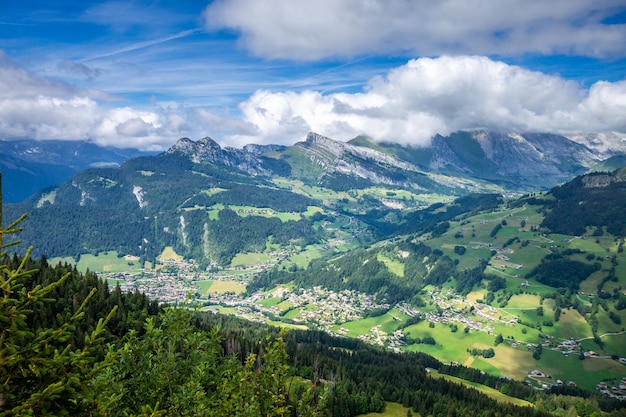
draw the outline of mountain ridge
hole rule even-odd
[[[91,168],[74,175],[71,180],[31,196],[18,210],[29,212],[31,222],[46,224],[62,218],[66,228],[77,218],[82,233],[69,243],[55,239],[54,250],[47,250],[45,241],[35,245],[51,255],[76,255],[116,249],[154,259],[165,246],[173,246],[185,257],[226,264],[239,252],[264,247],[269,234],[285,248],[296,242],[324,244],[327,240],[350,241],[343,231],[324,230],[323,225],[343,215],[356,220],[355,236],[375,238],[405,227],[411,229],[424,213],[417,210],[473,193],[519,195],[556,185],[584,170],[592,155],[586,148],[565,138],[548,135],[530,136],[492,133],[462,132],[435,140],[445,152],[436,153],[432,148],[410,148],[375,142],[363,137],[352,143],[345,143],[313,133],[291,147],[250,145],[240,149],[222,147],[209,136],[196,141],[183,137],[167,151],[157,155],[128,159],[117,168]],[[555,142],[554,148],[577,150],[573,155],[560,156],[558,149],[539,152]],[[438,173],[427,170],[433,159],[442,162]],[[535,157],[525,160],[523,151],[533,148]],[[497,171],[507,163],[514,166],[507,171]],[[124,227],[124,221],[133,223],[133,230]],[[246,235],[246,245],[236,241]],[[488,149],[491,159],[486,158],[484,149]]]
[[[146,152],[133,149],[122,149],[111,147],[104,147],[85,141],[71,141],[57,140],[41,141],[24,139],[8,141],[0,139],[0,170],[3,174],[4,182],[3,198],[7,202],[18,202],[22,201],[34,193],[45,188],[57,185],[67,180],[82,170],[91,167],[116,167],[129,158],[155,154],[155,152]]]

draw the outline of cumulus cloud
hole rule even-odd
[[[611,25],[603,23],[606,18],[623,10],[622,2],[598,2],[594,0],[530,0],[522,2],[515,0],[452,0],[448,1],[416,0],[412,1],[394,0],[321,0],[305,2],[288,0],[216,0],[207,7],[204,17],[209,30],[229,29],[240,32],[242,46],[261,57],[312,60],[336,56],[352,56],[371,53],[405,52],[419,56],[454,54],[506,55],[528,53],[554,53],[584,55],[598,57],[623,57],[626,52],[626,25]]]
[[[100,91],[78,89],[67,83],[33,74],[7,57],[5,53],[0,50],[0,139],[13,139],[18,138],[41,139],[90,140],[96,143],[121,147],[134,147],[144,149],[163,149],[186,132],[186,125],[176,110],[156,108],[157,111],[142,111],[128,107],[109,108],[100,105],[97,100],[109,95]]]
[[[602,132],[614,131],[626,134],[626,122],[623,116],[626,106],[626,81],[616,83],[598,82],[587,91],[572,81],[496,61],[484,57],[467,56],[416,59],[381,76],[371,79],[362,92],[353,94],[339,93],[325,95],[315,91],[291,92],[258,91],[240,105],[241,118],[240,129],[233,131],[232,126],[224,131],[223,140],[237,147],[247,143],[277,143],[290,144],[303,138],[309,130],[342,140],[348,140],[359,134],[367,134],[377,140],[391,141],[417,146],[426,146],[435,134],[445,134],[464,129],[489,129],[508,132],[545,131],[559,133],[582,131]],[[213,128],[219,130],[220,121],[215,118]]]
[[[310,130],[340,140],[347,140],[364,133],[380,141],[391,141],[416,146],[426,146],[433,136],[465,129],[488,129],[507,132],[616,132],[626,135],[626,80],[618,82],[597,82],[587,89],[572,81],[479,56],[465,56],[415,59],[369,80],[360,92],[325,94],[319,91],[280,91],[258,90],[239,104],[238,109],[196,106],[190,107],[172,102],[151,102],[149,110],[126,107],[109,107],[110,102],[101,103],[102,92],[79,89],[65,83],[33,74],[0,53],[0,139],[23,138],[46,139],[87,139],[100,144],[158,150],[166,148],[183,136],[198,138],[209,135],[222,144],[239,147],[249,143],[292,144],[303,139]]]

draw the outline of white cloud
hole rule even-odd
[[[443,1],[421,0],[328,0],[306,1],[280,0],[216,0],[207,7],[205,14],[207,28],[214,30],[226,28],[241,32],[241,44],[256,55],[271,58],[310,60],[336,56],[352,56],[371,53],[407,52],[417,56],[429,56],[447,54],[511,55],[531,52],[587,55],[597,57],[623,57],[626,52],[626,25],[608,25],[602,23],[605,18],[623,10],[623,2],[598,2],[594,0],[530,0],[522,2],[515,0],[455,0]]]
[[[237,111],[224,107],[187,106],[179,103],[152,101],[149,110],[128,107],[104,107],[99,100],[108,96],[104,92],[79,89],[65,83],[32,74],[0,53],[0,139],[23,138],[46,139],[89,139],[99,144],[146,149],[164,149],[183,136],[198,138],[209,135],[224,145],[240,147],[249,143],[265,143],[292,144],[303,139],[308,132],[312,131],[340,140],[348,140],[360,134],[367,134],[377,139],[419,146],[426,145],[435,134],[445,134],[464,129],[482,128],[508,132],[545,131],[558,133],[577,132],[618,132],[626,136],[626,82],[598,82],[586,90],[572,81],[477,56],[422,58],[413,60],[369,81],[360,92],[325,94],[318,91],[279,91],[259,90],[240,103]]]
[[[123,147],[135,147],[145,149],[161,149],[169,145],[185,132],[186,125],[176,110],[156,108],[159,111],[143,111],[127,107],[109,108],[101,106],[96,100],[109,97],[105,92],[79,89],[60,81],[35,75],[9,59],[4,53],[0,50],[0,139],[13,139],[18,138],[80,140],[89,139],[99,144]]]
[[[247,132],[226,135],[223,140],[238,146],[252,142],[289,144],[301,139],[310,130],[338,139],[347,140],[359,134],[367,134],[379,140],[393,141],[420,146],[427,144],[435,134],[444,134],[463,129],[483,128],[505,131],[602,131],[617,130],[626,131],[618,103],[624,100],[622,84],[601,83],[594,85],[588,95],[575,82],[480,57],[463,57],[419,58],[392,70],[385,76],[372,78],[362,93],[353,94],[343,93],[324,95],[314,91],[294,92],[258,91],[240,105],[241,115],[248,127]],[[607,107],[615,107],[613,119],[607,120]]]
[[[342,140],[347,140],[359,134],[367,134],[377,139],[421,146],[426,145],[435,134],[448,134],[456,130],[482,128],[509,132],[544,131],[560,133],[583,131],[601,132],[614,131],[626,134],[626,123],[623,116],[626,106],[626,81],[617,83],[598,82],[587,92],[575,82],[480,57],[459,57],[423,58],[409,61],[406,65],[393,69],[385,76],[372,78],[362,93],[353,94],[343,93],[324,95],[314,91],[294,92],[282,92],[258,91],[240,105],[243,130],[219,129],[225,119],[213,119],[212,130],[225,133],[216,137],[221,141],[237,146],[252,142],[290,144],[303,138],[309,130]]]

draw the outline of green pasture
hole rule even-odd
[[[96,255],[90,254],[85,254],[81,255],[77,264],[73,257],[64,257],[52,258],[48,261],[52,266],[59,262],[73,264],[80,272],[85,273],[87,270],[98,273],[114,273],[121,272],[140,273],[142,268],[139,261],[125,259],[115,251],[110,251],[106,252],[102,252]]]
[[[579,290],[587,294],[595,294],[598,290],[598,286],[602,281],[602,280],[608,273],[604,270],[600,270],[593,273],[586,279],[580,283]]]
[[[490,275],[495,275],[506,279],[507,290],[514,293],[521,289],[521,284],[528,282],[528,286],[522,290],[526,293],[535,295],[550,294],[555,293],[555,288],[539,283],[532,279],[526,279],[523,273],[521,275],[519,270],[515,270],[508,268],[504,270],[488,265],[485,270],[485,274]],[[515,275],[520,275],[519,277]]]
[[[347,192],[338,192],[328,189],[304,184],[301,180],[293,180],[282,178],[276,178],[271,181],[280,188],[287,189],[297,193],[306,195],[314,199],[325,201],[336,201],[343,198],[353,199],[349,196]]]
[[[574,381],[579,387],[592,390],[601,381],[626,376],[626,367],[618,362],[611,359],[591,358],[580,360],[577,354],[564,355],[559,352],[544,349],[540,359],[536,364],[536,368],[553,378],[542,379],[542,382],[549,384],[556,383],[557,378],[565,382]]]
[[[301,319],[300,309],[292,309],[282,316],[287,319],[293,320],[297,320]]]
[[[572,337],[575,339],[579,339],[593,336],[590,326],[577,310],[573,309],[563,309],[561,313],[559,321],[555,323],[555,327],[543,329],[547,332],[557,338],[564,339],[568,339]]]
[[[167,260],[171,260],[176,262],[180,262],[184,259],[182,256],[177,254],[171,246],[166,246],[161,254],[158,258],[160,259]]]
[[[271,297],[267,298],[264,298],[260,300],[259,300],[255,303],[258,304],[266,308],[268,308],[276,305],[282,302],[282,298],[278,297]]]
[[[373,327],[380,326],[380,330],[386,333],[390,333],[397,329],[402,321],[406,320],[407,316],[394,309],[378,317],[370,317],[344,323],[333,328],[336,332],[340,328],[344,328],[350,331],[347,335],[351,337],[356,337],[371,333],[370,331]]]
[[[271,259],[269,255],[262,253],[255,252],[251,253],[239,253],[235,256],[231,262],[231,267],[257,265],[267,262]]]
[[[502,227],[497,233],[497,237],[501,239],[507,239],[507,240],[511,238],[518,237],[520,233],[519,232],[519,227],[517,226],[512,226],[508,225],[508,219],[504,219],[507,220],[507,225]]]
[[[213,187],[207,190],[203,190],[202,193],[207,195],[208,196],[212,196],[216,194],[218,194],[222,192],[228,191],[228,190],[223,188],[217,187]]]
[[[204,295],[209,293],[209,290],[212,285],[214,281],[212,280],[203,280],[201,281],[196,281],[195,284],[198,288],[199,293]]]
[[[319,213],[324,213],[324,209],[320,207],[316,206],[308,206],[306,211],[303,213],[301,214],[305,217],[311,217],[316,214]]]
[[[624,329],[624,324],[621,324],[626,322],[622,321],[622,323],[618,324],[615,323],[611,320],[607,311],[600,307],[596,316],[597,321],[598,325],[597,333],[601,335],[607,333],[612,333],[619,332]],[[621,316],[619,313],[623,313],[623,311],[615,313]]]
[[[404,264],[400,262],[397,258],[391,258],[385,254],[379,252],[377,256],[377,260],[385,265],[388,270],[392,273],[400,277],[404,277]]]
[[[489,397],[499,402],[508,403],[520,406],[532,406],[533,404],[528,401],[505,395],[493,388],[477,383],[469,381],[456,377],[444,374],[441,374],[435,370],[430,370],[429,375],[434,378],[441,378],[473,388],[483,393]]]
[[[207,307],[203,308],[203,310],[218,310],[220,314],[229,315],[236,315],[238,314],[237,310],[233,307],[228,307],[216,305],[214,305]]]
[[[495,336],[481,331],[471,331],[468,333],[464,333],[464,326],[460,323],[456,323],[458,330],[457,332],[451,332],[450,324],[436,323],[434,328],[430,328],[428,322],[424,321],[408,327],[403,330],[405,334],[413,338],[418,338],[433,337],[437,345],[415,344],[407,346],[405,350],[414,351],[418,351],[430,354],[444,362],[456,361],[463,364],[469,356],[468,349],[479,346],[483,349],[490,347],[494,347]]]
[[[445,348],[438,344],[433,346],[434,345],[420,344],[412,344],[404,347],[403,350],[410,352],[419,352],[424,353],[430,355],[443,362],[451,362],[456,361],[460,363],[464,363],[470,355],[463,350],[463,352],[451,351],[450,352],[449,347],[445,347]]]
[[[226,207],[222,204],[219,203],[212,206],[211,207],[207,212],[209,220],[219,220],[219,211],[223,210]]]
[[[245,292],[245,286],[239,282],[231,281],[225,281],[215,280],[206,292],[211,293],[218,293],[222,294],[228,292],[238,294]]]
[[[302,251],[294,255],[289,258],[289,262],[295,264],[299,268],[306,269],[312,260],[320,258],[328,252],[319,245],[309,245]]]
[[[491,375],[498,376],[502,376],[503,374],[501,369],[489,362],[494,358],[486,359],[479,356],[473,356],[467,359],[465,363],[469,363],[471,360],[471,367],[485,372]]]
[[[518,295],[513,295],[509,300],[507,307],[507,309],[524,308],[537,308],[540,304],[540,297],[536,295],[528,294],[520,294]]]
[[[267,320],[265,323],[270,326],[279,327],[287,329],[291,329],[306,330],[308,329],[308,327],[304,325],[300,325],[288,323],[280,321]]]
[[[293,307],[292,304],[285,300],[277,304],[276,305],[277,308],[283,311],[289,310],[289,309]]]
[[[505,340],[504,342],[507,346],[511,346],[512,341],[523,341],[526,343],[537,343],[541,341],[539,335],[541,332],[537,329],[533,327],[528,327],[520,324],[510,325],[503,323],[495,322],[497,323],[491,323],[494,329],[493,333],[495,342],[495,335],[501,334]]]
[[[400,404],[396,403],[386,402],[385,410],[381,413],[372,413],[362,414],[358,417],[406,417],[409,409],[404,407]],[[417,417],[417,412],[412,414]]]
[[[57,265],[58,263],[65,264],[65,263],[73,265],[76,264],[74,257],[68,256],[64,257],[59,257],[49,258],[47,262],[51,265]],[[82,272],[85,272],[81,269],[78,269]]]
[[[487,359],[482,358],[471,366],[492,374],[493,371],[483,366],[483,361],[498,371],[494,375],[506,376],[518,380],[523,380],[527,373],[531,370],[535,368],[535,362],[532,357],[532,353],[524,347],[513,348],[505,342],[494,348],[495,356]]]
[[[616,354],[620,357],[626,357],[626,333],[619,332],[619,334],[603,335],[602,334],[601,339],[604,344],[604,350],[607,352],[612,352]]]
[[[296,221],[301,219],[301,215],[298,213],[289,213],[276,211],[270,208],[248,206],[230,205],[229,208],[236,212],[239,217],[259,216],[262,217],[271,218],[275,217],[280,219],[283,222],[292,221],[290,220]]]

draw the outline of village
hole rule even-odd
[[[318,286],[309,289],[281,286],[267,292],[245,293],[245,288],[255,275],[279,261],[286,253],[276,253],[266,263],[252,267],[223,268],[212,272],[199,270],[198,265],[192,261],[162,259],[160,268],[153,270],[143,270],[139,273],[127,273],[105,274],[105,278],[125,292],[143,292],[151,298],[170,305],[187,303],[215,313],[234,314],[251,321],[287,326],[318,329],[340,336],[348,336],[352,333],[344,324],[362,320],[374,311],[396,311],[407,317],[418,317],[430,323],[461,327],[467,332],[484,332],[493,336],[495,325],[517,326],[520,318],[503,309],[467,299],[451,290],[431,289],[426,293],[429,307],[421,309],[405,302],[393,306],[376,301],[373,296],[348,290],[334,291]],[[407,345],[402,327],[387,333],[380,325],[374,325],[369,330],[355,336],[364,341],[401,353]],[[541,348],[558,351],[564,355],[575,354],[590,359],[598,357],[598,353],[591,351],[582,351],[578,340],[558,340],[545,333]],[[608,396],[626,399],[626,381],[622,380],[615,385],[601,383],[595,388]],[[536,387],[546,389],[563,381],[550,381],[540,370],[531,370],[528,375],[529,380],[533,380]],[[514,349],[533,350],[540,344],[506,338],[505,342]],[[219,282],[218,291],[210,290],[215,282]],[[401,321],[399,317],[393,316],[394,321]],[[568,385],[575,385],[574,381],[568,381]]]

